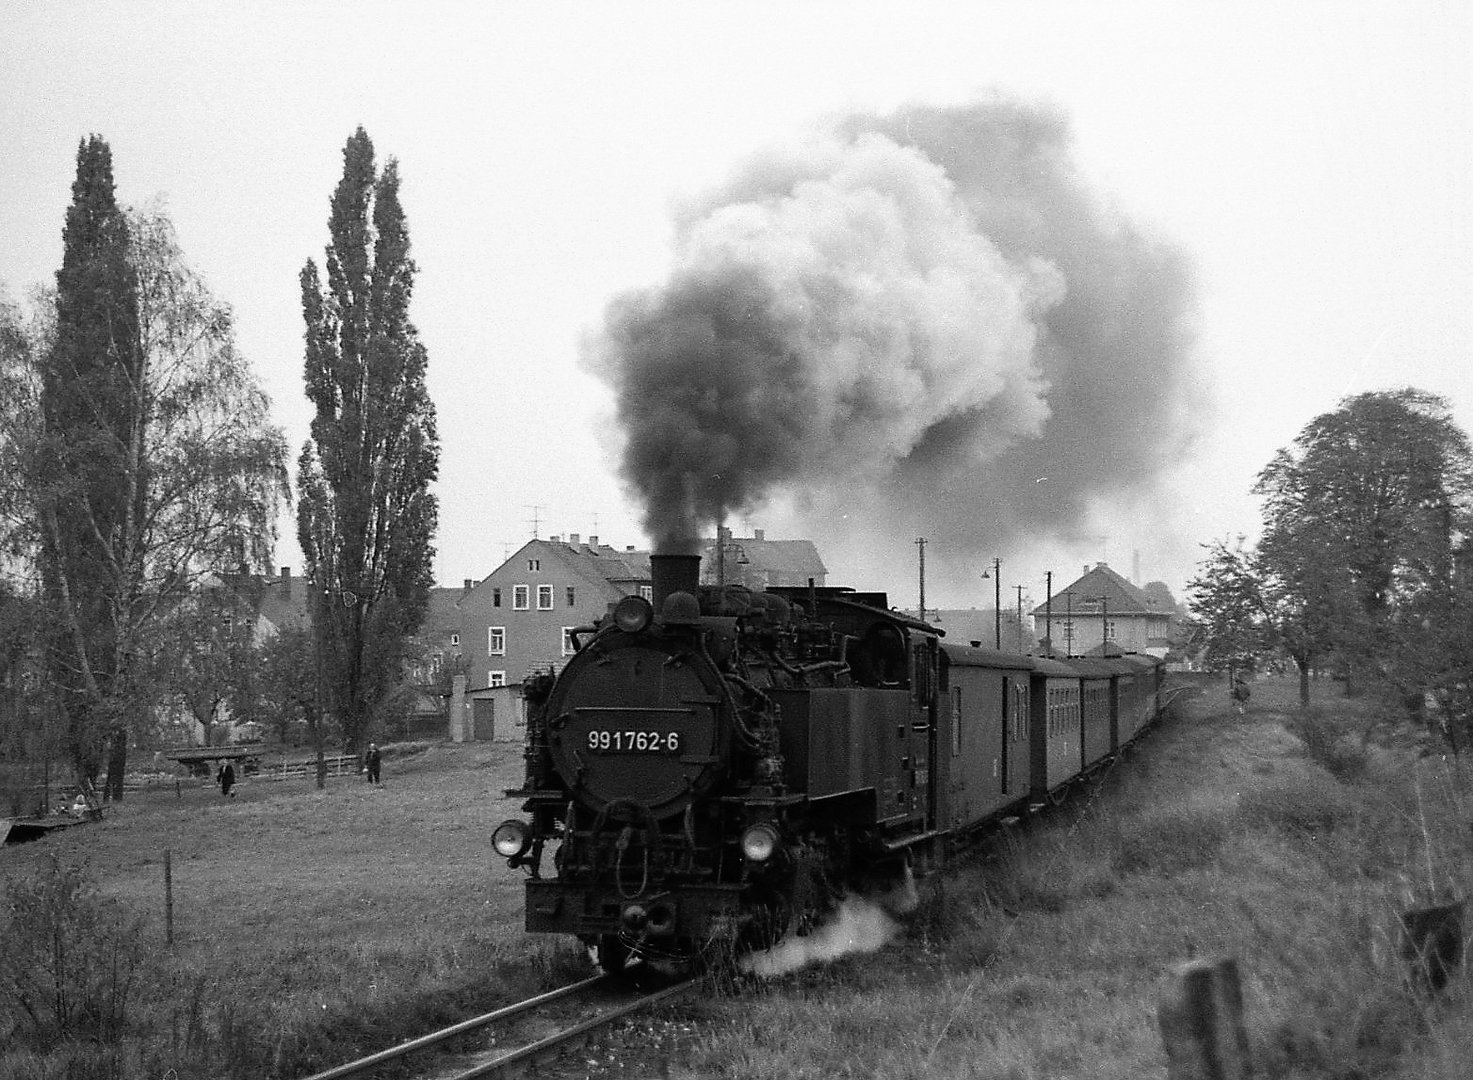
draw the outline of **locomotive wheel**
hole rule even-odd
[[[596,947],[596,955],[598,966],[607,973],[616,975],[624,972],[631,955],[631,950],[618,935],[604,935],[599,938]]]

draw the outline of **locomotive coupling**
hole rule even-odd
[[[656,903],[649,906],[636,902],[629,902],[623,908],[620,915],[621,928],[624,933],[646,937],[665,937],[674,933],[676,921],[674,908],[665,903]]]

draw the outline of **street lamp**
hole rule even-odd
[[[995,650],[1000,651],[1000,559],[995,557],[992,563],[992,569],[991,574],[985,569],[980,576],[984,579],[992,578],[995,586]]]

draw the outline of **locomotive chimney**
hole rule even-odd
[[[683,591],[696,596],[699,579],[700,555],[670,554],[652,554],[650,558],[652,586],[652,603],[657,616],[663,611],[665,599],[672,592]]]

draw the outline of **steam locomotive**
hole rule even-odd
[[[698,585],[699,556],[653,556],[653,599],[625,596],[599,624],[574,631],[576,650],[559,676],[529,681],[525,786],[507,793],[524,798],[524,818],[503,822],[492,835],[494,851],[527,872],[525,926],[531,932],[574,935],[595,948],[602,968],[619,971],[634,957],[690,957],[715,946],[758,947],[790,932],[803,933],[844,895],[933,871],[972,832],[999,818],[1060,797],[1067,787],[1108,761],[1157,718],[1161,705],[1163,667],[1153,658],[1136,655],[1066,660],[1017,655],[943,641],[943,631],[888,608],[886,595],[832,587],[766,589]]]

